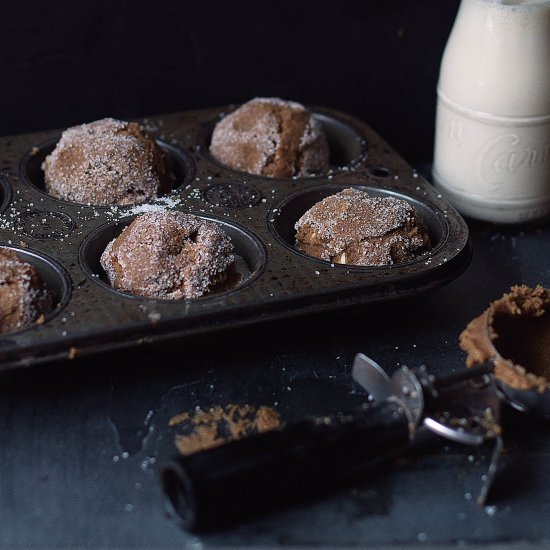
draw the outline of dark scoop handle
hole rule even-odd
[[[363,469],[405,446],[409,440],[409,420],[401,406],[393,402],[387,402],[375,407],[362,407],[349,414],[314,418],[286,425],[284,428],[252,436],[187,456],[176,456],[163,467],[161,475],[164,494],[168,509],[181,517],[184,528],[195,531],[220,527],[281,506],[289,502],[339,486],[345,481],[349,481]]]

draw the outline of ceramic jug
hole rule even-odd
[[[433,173],[434,184],[462,214],[473,218],[498,223],[521,223],[550,217],[550,0],[462,0],[442,58],[438,87]]]

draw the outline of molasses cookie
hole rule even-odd
[[[33,266],[23,261],[14,251],[0,247],[0,333],[12,332],[26,327],[34,323],[51,305],[51,300],[38,273]]]
[[[166,299],[196,298],[201,296],[215,285],[221,283],[225,280],[228,268],[234,263],[233,248],[229,236],[217,225],[193,215],[180,212],[162,210],[145,213],[139,216],[115,239],[109,243],[101,257],[101,264],[107,274],[112,286],[116,289],[151,298]]]
[[[91,123],[73,127],[64,131],[54,150],[45,160],[43,164],[46,191],[54,197],[73,202],[94,205],[122,205],[142,203],[170,190],[172,179],[168,157],[151,137],[138,124],[106,118]]]
[[[350,188],[326,198],[313,206],[296,222],[296,248],[311,256],[335,263],[363,266],[382,266],[412,260],[430,249],[430,239],[427,231],[414,207],[406,201],[392,197],[371,197],[366,192]]]
[[[329,167],[329,151],[326,138],[321,125],[302,104],[274,98],[255,98],[224,118],[216,125],[211,139],[210,152],[218,161],[232,168],[253,174],[277,178],[309,175],[326,172]]]

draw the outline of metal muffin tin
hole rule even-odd
[[[44,322],[13,333],[0,335],[0,370],[82,354],[312,312],[415,295],[451,282],[469,265],[471,252],[467,226],[459,214],[367,125],[348,115],[326,108],[311,108],[327,133],[333,169],[327,174],[312,177],[279,179],[255,176],[226,168],[210,156],[207,148],[215,124],[232,107],[169,114],[140,121],[171,157],[175,180],[172,192],[141,206],[101,207],[70,203],[50,197],[45,191],[41,163],[60,138],[60,130],[0,138],[0,245],[13,248],[28,262],[35,265],[55,297],[57,307],[46,315]],[[237,255],[242,259],[243,277],[196,300],[150,300],[111,289],[98,260],[104,248],[136,215],[153,208],[167,208],[192,213],[221,224],[231,237]],[[294,248],[294,223],[314,203],[347,187],[356,187],[378,196],[396,196],[413,203],[428,226],[433,246],[430,253],[410,262],[383,267],[361,267],[333,264],[308,257]]]

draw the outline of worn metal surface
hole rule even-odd
[[[50,197],[45,193],[41,163],[59,138],[60,132],[44,132],[0,139],[1,203],[0,243],[44,258],[37,266],[61,305],[49,316],[46,323],[0,338],[0,370],[59,358],[247,324],[264,320],[412,296],[442,286],[458,276],[470,262],[469,232],[463,220],[433,188],[364,123],[345,114],[323,108],[313,109],[328,134],[333,168],[326,176],[285,179],[264,178],[229,170],[210,158],[208,146],[213,126],[225,110],[213,109],[172,114],[141,121],[171,156],[177,183],[171,193],[151,203],[197,214],[221,223],[231,236],[237,253],[244,259],[252,275],[244,283],[228,292],[213,293],[196,300],[162,301],[129,296],[111,289],[98,261],[104,246],[144,207],[98,207],[73,204]],[[386,267],[363,268],[331,264],[305,256],[294,249],[294,223],[313,203],[350,185],[365,189],[374,195],[402,197],[414,204],[427,224],[434,246],[429,255],[414,261]]]

